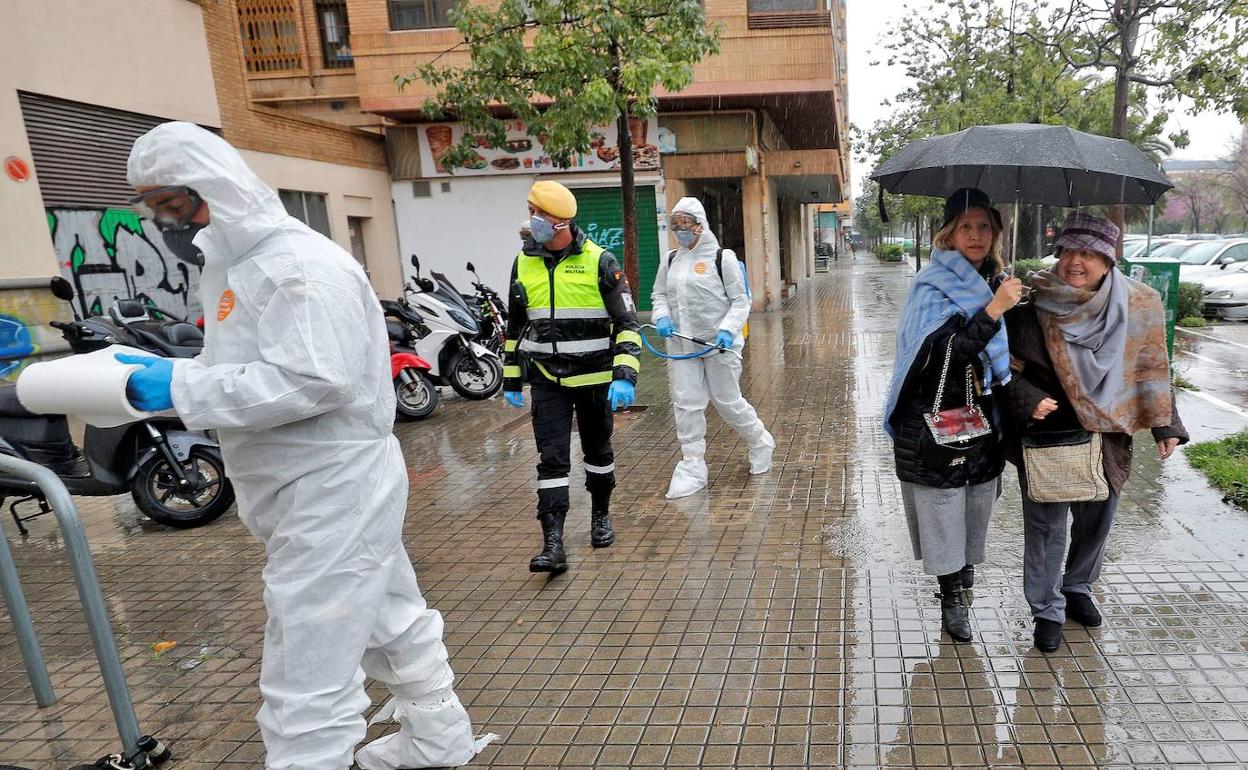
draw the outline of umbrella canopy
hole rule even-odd
[[[877,168],[870,177],[891,193],[946,197],[962,187],[980,188],[999,204],[1012,202],[1073,207],[1101,204],[1152,204],[1173,185],[1148,157],[1130,142],[1077,131],[1068,127],[1034,124],[1005,124],[974,127],[952,134],[913,141]]]

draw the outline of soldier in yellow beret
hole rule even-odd
[[[504,374],[504,397],[511,406],[523,408],[525,380],[531,385],[533,429],[539,454],[537,510],[543,533],[543,550],[530,561],[530,571],[559,574],[567,569],[562,530],[569,505],[571,431],[574,413],[579,430],[591,507],[591,546],[605,548],[615,541],[609,515],[610,496],[615,485],[612,411],[632,405],[639,368],[640,334],[632,293],[615,256],[590,240],[574,222],[578,202],[568,187],[553,181],[537,181],[528,192],[529,235],[512,268]]]

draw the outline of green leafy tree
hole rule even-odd
[[[506,114],[525,122],[532,134],[543,136],[544,148],[557,165],[568,166],[575,154],[590,151],[595,126],[617,124],[624,228],[623,263],[634,286],[639,285],[638,272],[633,146],[628,117],[645,118],[656,113],[655,91],[679,92],[693,81],[693,64],[718,50],[718,29],[709,26],[700,0],[503,0],[494,6],[472,3],[458,3],[450,16],[463,41],[451,50],[466,50],[470,63],[464,67],[441,65],[438,58],[395,80],[401,87],[420,79],[438,91],[424,106],[425,114],[434,120],[451,114],[466,124],[465,138],[442,158],[443,165],[462,167],[474,159],[472,134],[485,135],[495,147],[506,142]]]

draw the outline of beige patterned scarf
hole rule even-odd
[[[1165,311],[1157,291],[1122,274],[1114,267],[1096,291],[1069,287],[1050,270],[1037,274],[1033,280],[1036,307],[1055,372],[1083,427],[1088,431],[1124,433],[1130,435],[1142,429],[1168,426],[1173,420],[1170,374],[1165,331]]]

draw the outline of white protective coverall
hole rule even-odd
[[[216,429],[243,523],[266,547],[267,560],[262,573],[267,620],[260,683],[263,704],[257,718],[267,751],[267,770],[348,770],[354,747],[365,737],[366,675],[384,682],[396,697],[383,713],[398,716],[402,729],[365,747],[356,758],[362,769],[456,766],[468,762],[483,745],[474,739],[468,715],[454,692],[440,613],[427,607],[401,539],[408,494],[406,464],[392,430],[395,408],[385,325],[377,300],[359,264],[340,247],[287,214],[277,195],[252,172],[235,149],[218,136],[188,123],[164,123],[136,141],[128,161],[132,186],[184,185],[197,191],[208,204],[211,222],[193,240],[205,255],[200,294],[206,311],[204,352],[196,359],[175,361],[171,397],[180,419],[191,429]]]
[[[704,229],[692,249],[678,248],[669,268],[669,252],[661,256],[652,294],[652,319],[670,318],[677,332],[713,342],[721,329],[735,335],[734,347],[739,353],[744,345],[742,331],[751,309],[744,276],[734,252],[725,248],[722,257],[723,279],[716,268],[716,255],[721,246],[711,230],[703,206],[695,197],[681,198],[670,214],[684,213],[696,219]],[[676,429],[683,457],[674,470],[667,496],[672,499],[692,494],[706,486],[708,475],[705,458],[706,406],[712,402],[722,419],[744,438],[748,447],[751,474],[770,471],[775,441],[740,390],[741,358],[730,353],[711,353],[697,358],[668,361]],[[668,339],[668,353],[676,356],[702,349],[696,344],[673,337]]]

